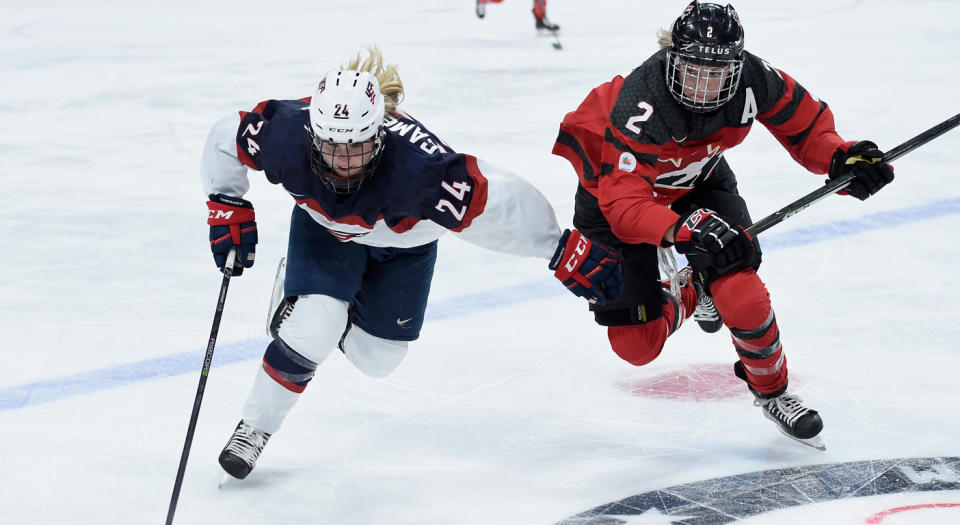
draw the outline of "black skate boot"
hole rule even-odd
[[[693,316],[695,320],[702,330],[708,333],[716,333],[724,326],[722,317],[717,310],[711,295],[707,287],[698,274],[692,274],[692,283],[697,293],[698,303]]]
[[[551,22],[545,15],[543,17],[537,16],[536,10],[534,11],[535,23],[535,28],[538,30],[545,30],[553,32],[559,32],[560,26],[556,24]]]
[[[238,479],[244,479],[252,470],[258,458],[271,435],[246,424],[242,419],[238,424],[233,434],[219,456],[219,462],[223,469],[231,476]]]
[[[481,19],[485,17],[486,9],[486,0],[476,0],[476,15]]]
[[[766,418],[776,423],[781,432],[788,437],[813,448],[823,451],[827,448],[819,435],[823,427],[823,423],[817,411],[804,406],[802,399],[795,395],[787,393],[785,388],[778,393],[767,395],[759,394],[751,388],[751,392],[755,395],[754,405],[761,407]],[[738,361],[735,365],[735,374],[746,382],[746,376],[742,363]]]

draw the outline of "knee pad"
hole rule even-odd
[[[338,344],[348,320],[348,302],[325,295],[305,295],[299,297],[292,305],[286,318],[280,324],[276,335],[296,353],[314,363],[320,364]]]
[[[725,275],[710,285],[710,290],[717,308],[727,325],[733,327],[745,330],[754,330],[762,326],[767,320],[772,310],[769,292],[760,277],[752,270],[746,270],[737,273]]]
[[[351,362],[366,375],[379,378],[389,375],[402,361],[407,351],[408,342],[380,338],[367,333],[354,324],[344,337],[341,346],[344,353]]]

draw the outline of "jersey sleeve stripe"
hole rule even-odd
[[[820,108],[816,116],[805,130],[798,134],[786,137],[790,144],[795,146],[803,142],[817,123],[820,117],[827,108],[827,104],[821,101],[820,104]]]
[[[474,182],[474,191],[468,208],[458,227],[450,231],[459,232],[470,226],[473,220],[485,210],[488,192],[488,182],[486,178],[479,169],[476,157],[469,155],[464,155],[465,165],[467,172]]]
[[[601,164],[601,176],[608,175],[614,171],[617,167],[610,164]],[[648,177],[643,175],[638,176],[647,183],[651,188],[651,189],[655,189],[655,182]]]
[[[768,118],[767,121],[772,125],[778,126],[786,123],[795,115],[796,111],[807,92],[801,85],[792,82],[793,91],[791,101],[774,115]]]
[[[586,153],[583,148],[573,135],[562,130],[560,130],[553,153],[562,156],[576,166],[578,160],[581,167],[578,171],[581,176],[588,180],[596,180],[597,177]],[[563,150],[559,147],[561,144],[570,150],[569,152]]]
[[[605,134],[605,142],[610,144],[616,151],[631,153],[637,160],[639,162],[655,167],[658,157],[656,154],[644,153],[639,152],[635,149],[629,146],[619,139],[610,128],[607,128]]]

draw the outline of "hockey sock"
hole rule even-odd
[[[786,386],[788,378],[786,360],[782,350],[779,331],[767,289],[753,268],[721,277],[710,285],[715,304],[725,323],[730,329],[733,343],[743,365],[748,384],[756,392],[763,395],[775,393]]]

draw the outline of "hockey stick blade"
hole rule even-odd
[[[755,236],[805,209],[829,195],[842,190],[847,187],[854,178],[853,174],[849,173],[827,183],[816,190],[785,206],[772,214],[765,217],[746,229],[747,233]],[[950,118],[910,139],[890,150],[884,156],[883,161],[888,163],[897,159],[960,125],[960,113]]]

